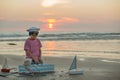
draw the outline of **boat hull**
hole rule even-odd
[[[83,74],[83,70],[81,69],[72,69],[74,70],[69,70],[68,74],[71,75],[78,75]]]

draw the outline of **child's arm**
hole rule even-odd
[[[41,47],[39,50],[39,63],[42,64],[43,64],[43,62],[41,58],[42,52]]]
[[[39,50],[39,59],[41,59],[41,55],[42,51],[41,53],[41,47]]]

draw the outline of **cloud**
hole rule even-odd
[[[0,20],[5,20],[5,17],[0,17]]]
[[[75,23],[79,22],[79,19],[75,18],[67,17],[63,17],[58,19],[54,18],[18,18],[20,19],[8,18],[0,17],[0,20],[9,21],[26,21],[35,22],[48,23]]]
[[[56,18],[15,18],[17,19],[13,18],[0,17],[0,20],[3,21],[17,22],[21,21],[32,22],[38,22],[44,24],[52,23],[63,24],[73,24],[77,23],[86,24],[102,24],[112,22],[114,21],[109,20],[109,21],[101,19],[82,19],[70,17],[66,17]]]
[[[43,0],[41,4],[43,7],[51,7],[57,4],[61,4],[68,3],[68,1],[66,0]]]
[[[12,18],[0,17],[0,21],[17,21],[17,19]]]
[[[79,22],[79,19],[75,18],[66,17],[62,17],[62,18],[57,21],[59,22],[70,23],[74,23]]]
[[[58,19],[53,18],[47,19],[39,19],[36,21],[47,23],[55,23],[59,24],[64,23],[70,23],[68,24],[72,23],[70,24],[79,22],[79,19],[75,18],[67,17],[63,17]]]
[[[42,14],[42,15],[47,16],[51,16],[56,14],[48,12],[47,12]]]
[[[85,24],[102,24],[106,22],[107,22],[107,21],[100,19],[82,19],[70,17],[66,17],[56,18],[15,18],[17,19],[12,18],[0,17],[0,20],[5,21],[13,21],[11,22],[15,21],[19,21],[17,22],[21,21],[25,21],[34,22],[39,22],[45,24],[52,23],[65,24],[63,23],[68,24],[78,23]],[[109,20],[109,22],[110,22],[110,21]]]

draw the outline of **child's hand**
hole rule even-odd
[[[38,64],[39,62],[40,61],[36,58],[34,58],[35,63]]]

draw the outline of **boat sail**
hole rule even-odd
[[[71,65],[69,70],[76,69],[77,69],[77,57],[75,56]]]
[[[79,68],[78,70],[77,65],[77,56],[75,56],[71,65],[69,69],[69,72],[67,72],[71,75],[74,75],[83,74],[83,70]]]

